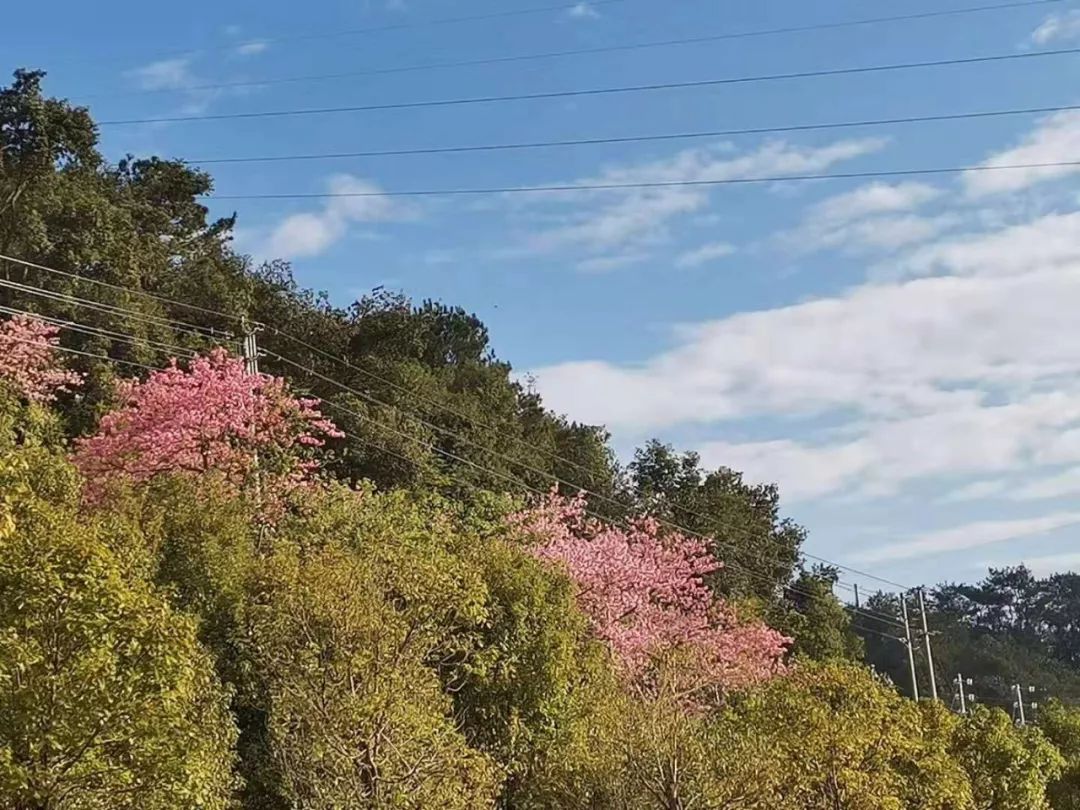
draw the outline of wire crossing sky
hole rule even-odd
[[[608,428],[622,458],[653,436],[780,488],[785,513],[809,528],[809,553],[900,582],[973,579],[987,566],[1027,561],[1039,574],[1080,565],[1073,538],[1080,523],[1080,340],[1073,325],[1080,300],[1080,97],[1080,1],[918,2],[897,10],[863,0],[743,4],[630,0],[563,3],[417,0],[314,4],[298,19],[295,4],[239,1],[227,10],[194,0],[181,17],[121,0],[107,14],[69,2],[62,11],[26,4],[7,11],[0,46],[10,67],[47,68],[46,91],[91,105],[107,154],[188,159],[214,173],[213,216],[239,215],[234,246],[258,260],[285,259],[301,284],[325,291],[342,307],[378,285],[462,305],[485,320],[497,352],[561,414]]]

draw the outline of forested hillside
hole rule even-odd
[[[15,810],[457,808],[653,808],[1034,810],[1080,806],[1080,713],[1066,704],[1077,688],[1079,595],[1073,574],[1039,581],[1024,569],[995,572],[981,586],[943,586],[930,594],[939,681],[961,673],[978,680],[981,700],[966,714],[904,697],[906,650],[886,633],[868,633],[833,592],[835,570],[804,565],[802,527],[782,515],[776,487],[747,484],[736,470],[703,470],[698,456],[652,441],[620,464],[603,429],[552,413],[494,352],[483,322],[460,308],[379,291],[346,306],[298,286],[285,263],[255,264],[231,246],[234,218],[212,221],[200,200],[213,181],[194,166],[158,159],[104,160],[90,113],[43,94],[41,73],[20,72],[0,96],[0,689],[0,805]],[[1016,682],[1040,685],[1049,695],[1033,724],[1018,728],[999,707]],[[881,593],[863,608],[873,616],[895,616],[896,600]],[[245,357],[240,339],[251,333],[261,351]]]

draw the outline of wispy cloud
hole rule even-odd
[[[585,251],[582,262],[616,253],[638,252],[671,240],[672,228],[690,215],[700,213],[710,205],[711,193],[706,186],[677,186],[572,192],[548,195],[534,203],[536,210],[543,210],[543,221],[558,223],[527,234],[520,255],[533,255],[566,250]],[[754,151],[739,153],[728,143],[680,151],[668,158],[651,162],[611,167],[599,174],[572,181],[578,185],[638,184],[719,181],[763,175],[778,176],[816,171],[880,150],[886,144],[882,139],[850,139],[819,147],[804,147],[781,141],[767,142]]]
[[[916,182],[894,183],[872,183],[829,198],[811,207],[798,227],[780,234],[777,240],[781,246],[797,253],[809,253],[833,248],[851,252],[870,250],[889,251],[932,238],[956,223],[956,216],[949,214],[927,216],[911,213],[920,207],[939,198],[944,192],[935,186]]]
[[[258,55],[267,51],[271,44],[265,40],[251,40],[235,47],[233,51],[235,55],[242,57],[248,57]]]
[[[676,258],[676,266],[686,268],[695,268],[713,262],[718,259],[727,257],[737,252],[737,248],[730,243],[721,241],[705,244],[681,254]]]
[[[1044,45],[1055,41],[1080,39],[1080,9],[1072,9],[1065,12],[1051,14],[1032,32],[1031,37],[1032,42],[1038,45]]]
[[[149,91],[164,90],[185,90],[197,83],[196,79],[191,70],[192,57],[178,57],[153,62],[127,71],[125,75],[131,81],[140,89]]]
[[[282,258],[291,259],[311,257],[322,254],[347,235],[350,226],[356,224],[386,222],[410,218],[414,213],[392,200],[382,197],[329,198],[322,210],[289,215],[264,235],[264,246],[258,251],[268,258]],[[327,183],[328,191],[335,194],[377,192],[381,189],[377,184],[348,174],[340,174],[330,178]]]
[[[578,3],[570,8],[567,13],[570,17],[577,19],[595,19],[600,17],[600,13],[589,3],[584,1]]]
[[[1026,519],[975,522],[942,530],[926,533],[907,541],[883,545],[866,551],[858,557],[861,561],[871,563],[900,560],[970,549],[1048,533],[1060,529],[1080,524],[1080,512],[1061,512]]]
[[[996,153],[980,164],[987,167],[1022,164],[1061,163],[1075,162],[1080,151],[1080,112],[1072,111],[1053,114],[1044,119],[1015,146]],[[1080,172],[1080,165],[1045,166],[1023,170],[986,171],[972,171],[963,175],[963,183],[969,195],[975,197],[1021,190],[1043,182],[1054,180]]]

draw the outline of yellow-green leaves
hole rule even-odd
[[[143,581],[131,579],[109,548],[123,539],[105,536],[105,526],[76,513],[68,503],[46,500],[25,479],[23,488],[5,489],[14,527],[0,537],[0,807],[52,807],[58,810],[173,810],[193,807],[226,808],[232,789],[233,725],[227,711],[227,697],[214,675],[211,662],[196,641],[194,623],[171,610]],[[50,465],[38,458],[39,472]]]

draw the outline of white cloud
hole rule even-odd
[[[786,500],[799,500],[838,493],[859,496],[879,496],[891,494],[908,481],[938,477],[1005,472],[1030,463],[1039,450],[1052,444],[1060,427],[1080,418],[1080,390],[1068,393],[1038,394],[1007,405],[973,404],[915,417],[876,421],[858,427],[858,436],[825,443],[796,442],[790,440],[737,444],[716,441],[699,448],[702,458],[713,467],[724,463],[746,472],[749,479],[779,483]],[[1001,490],[996,483],[980,482],[981,486],[967,488],[964,497],[985,497]],[[955,492],[945,496],[945,500],[963,500]]]
[[[321,211],[296,214],[287,217],[271,230],[260,253],[268,257],[292,259],[320,255],[346,235],[351,224],[392,221],[404,218],[409,215],[398,203],[386,197],[338,197],[329,199]],[[345,173],[330,178],[327,189],[333,194],[379,192],[380,186]]]
[[[1032,221],[988,232],[957,237],[920,248],[895,265],[904,273],[914,275],[927,275],[940,272],[958,275],[987,275],[1024,274],[1035,268],[1046,270],[1071,267],[1080,262],[1080,211],[1064,214],[1051,214]]]
[[[1042,45],[1059,40],[1068,40],[1080,38],[1080,9],[1072,9],[1066,12],[1051,14],[1032,32],[1031,39],[1035,44]]]
[[[1022,564],[1029,568],[1035,576],[1044,578],[1060,572],[1074,572],[1080,569],[1080,553],[1074,552],[1063,553],[1022,559]],[[984,562],[978,567],[984,571],[988,568],[999,568],[1016,565],[1015,559],[1001,562]]]
[[[895,184],[876,182],[829,198],[816,205],[812,210],[811,217],[831,222],[850,221],[874,214],[893,213],[912,210],[940,196],[942,192],[939,188],[919,182],[906,182]]]
[[[927,533],[907,541],[880,546],[867,551],[858,557],[865,562],[881,562],[933,555],[974,548],[1037,535],[1080,524],[1080,512],[1062,512],[1027,519],[992,521],[980,521],[947,529]]]
[[[582,1],[578,3],[570,8],[567,13],[570,17],[578,19],[595,19],[600,17],[599,13],[590,3]]]
[[[867,249],[892,250],[931,238],[955,224],[956,216],[948,214],[929,217],[910,213],[915,209],[939,197],[943,192],[934,186],[915,182],[906,182],[898,184],[874,183],[826,199],[810,208],[802,223],[793,230],[780,234],[779,241],[783,246],[798,253],[806,253],[832,248],[854,251]]]
[[[191,59],[187,56],[156,61],[140,67],[127,71],[125,75],[140,89],[149,91],[164,90],[182,90],[190,87],[197,82],[191,71]]]
[[[672,224],[681,217],[699,212],[708,206],[711,191],[705,186],[677,186],[643,189],[586,191],[544,195],[533,204],[544,206],[573,206],[569,211],[556,214],[559,224],[528,235],[519,256],[576,248],[605,254],[613,250],[639,249],[669,240]],[[835,164],[877,151],[886,144],[882,139],[858,139],[841,141],[822,147],[802,147],[779,141],[768,142],[752,152],[736,155],[730,143],[684,150],[667,159],[641,164],[610,168],[598,175],[577,180],[576,185],[657,183],[726,180],[757,176],[779,176],[821,171]]]
[[[234,53],[238,56],[245,57],[257,55],[263,53],[268,50],[270,46],[269,42],[262,40],[253,40],[239,45],[234,49]]]
[[[735,246],[727,242],[715,242],[702,245],[694,249],[685,252],[678,256],[675,263],[677,267],[692,268],[713,262],[717,259],[727,257],[737,252]]]
[[[1010,165],[1022,165],[1058,162],[1077,162],[1080,155],[1080,111],[1067,111],[1048,116],[1016,146],[994,154],[980,165],[988,167]],[[1080,172],[1080,165],[1048,166],[1019,170],[985,171],[968,171],[962,177],[968,195],[975,197],[991,194],[1021,190],[1042,182],[1057,179]]]
[[[1002,494],[1008,489],[1008,483],[1000,480],[986,480],[982,481],[976,481],[961,487],[946,494],[941,500],[945,502],[962,502],[988,499]]]
[[[1010,496],[1019,500],[1030,500],[1051,499],[1080,494],[1080,467],[1073,467],[1058,474],[1036,480],[1013,491]]]
[[[643,432],[684,423],[704,423],[756,414],[809,414],[848,408],[873,416],[929,413],[979,400],[986,385],[1029,385],[1047,377],[1075,372],[1080,354],[1080,332],[1073,327],[1080,302],[1080,263],[1073,267],[1017,276],[919,279],[898,284],[865,285],[840,296],[780,308],[741,314],[680,329],[680,345],[639,365],[623,366],[596,361],[574,362],[534,370],[548,402],[577,418]]]
[[[643,262],[649,258],[649,254],[642,252],[630,252],[630,253],[591,257],[582,261],[577,264],[578,269],[584,272],[597,273],[607,272]]]

